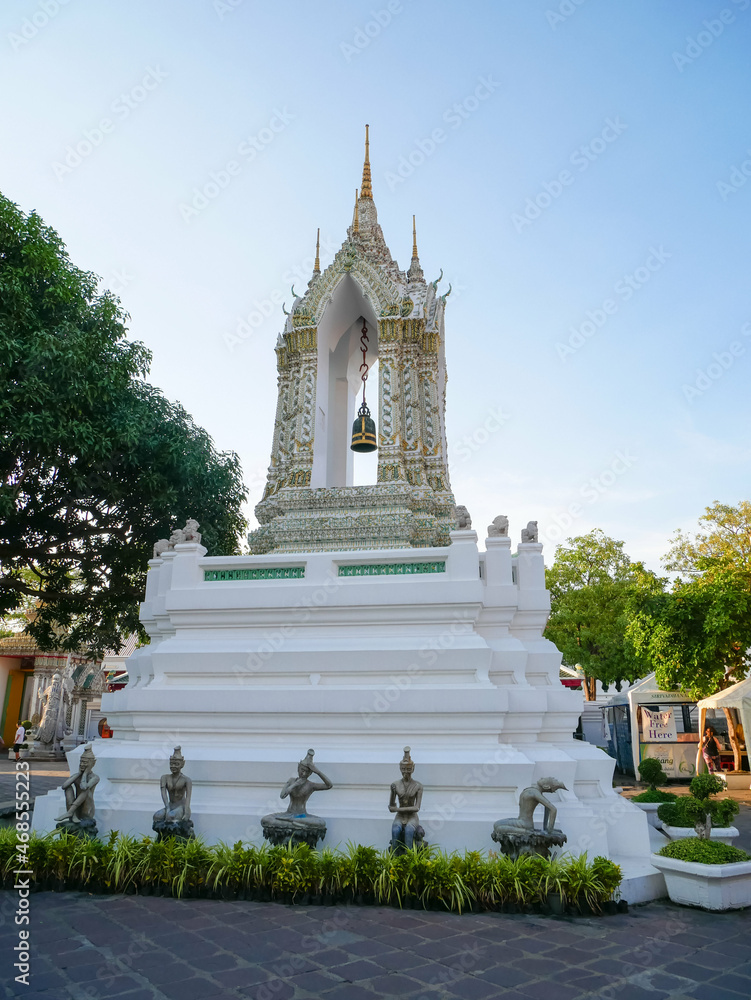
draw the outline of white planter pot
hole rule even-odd
[[[711,830],[711,840],[717,842],[729,845],[732,845],[733,840],[739,836],[739,830],[731,825],[730,827],[718,828],[713,827]],[[661,822],[661,828],[668,837],[672,840],[684,839],[697,836],[693,827],[674,827]]]
[[[657,815],[658,808],[662,803],[650,803],[634,802],[639,808],[647,814],[647,819],[649,824],[657,829],[661,829],[661,825]]]
[[[650,859],[653,866],[662,872],[671,901],[681,904],[714,911],[751,907],[751,861],[720,865],[694,863],[652,854]]]

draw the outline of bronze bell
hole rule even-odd
[[[377,450],[376,426],[364,399],[353,425],[351,445],[351,450],[360,453],[369,453]]]

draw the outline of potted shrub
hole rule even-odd
[[[658,826],[657,810],[660,804],[675,801],[677,797],[674,793],[660,791],[656,785],[663,784],[667,781],[667,776],[657,758],[646,758],[637,766],[641,780],[650,786],[647,790],[631,798],[631,800],[647,813],[648,822],[654,827]]]
[[[731,799],[718,801],[711,798],[724,788],[723,783],[712,774],[700,774],[693,778],[690,785],[690,795],[686,796],[678,808],[693,823],[697,836],[673,841],[651,856],[652,863],[664,876],[669,897],[674,902],[710,910],[725,910],[751,906],[751,857],[739,849],[710,839],[713,825],[727,823],[738,812],[738,805]]]
[[[714,800],[710,797],[725,789],[723,782],[712,774],[704,773],[693,778],[690,787],[691,795],[678,797],[674,802],[664,803],[658,806],[657,814],[664,832],[673,840],[690,837],[695,833],[699,838],[715,840],[729,845],[739,834],[738,829],[730,825],[730,821],[738,812],[738,804],[732,799]]]

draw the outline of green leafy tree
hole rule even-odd
[[[144,345],[126,339],[126,313],[111,292],[98,293],[98,277],[74,267],[58,234],[33,213],[27,215],[0,194],[0,612],[3,618],[35,599],[36,613],[26,629],[43,648],[88,649],[98,654],[138,627],[138,604],[143,595],[146,568],[153,542],[194,516],[201,524],[205,544],[214,553],[234,553],[245,522],[240,509],[246,495],[236,454],[217,452],[209,435],[180,407],[144,381],[151,359]]]
[[[634,604],[627,628],[627,636],[644,668],[654,670],[658,685],[665,690],[681,689],[698,700],[745,678],[748,667],[747,651],[751,645],[751,595],[745,575],[726,569],[685,581],[677,580],[670,592],[647,595]]]
[[[551,594],[551,613],[545,634],[562,652],[564,662],[570,665],[580,664],[585,673],[588,698],[595,698],[594,682],[597,678],[606,686],[636,679],[645,673],[630,644],[624,638],[630,606],[636,592],[661,591],[663,584],[640,563],[633,563],[624,551],[624,543],[606,536],[599,528],[586,535],[568,539],[566,544],[557,545],[554,564],[546,572],[546,582]]]
[[[717,502],[708,507],[703,516],[699,518],[700,530],[693,536],[678,531],[672,540],[671,548],[664,562],[666,569],[689,576],[712,575],[716,572],[729,569],[751,578],[751,501],[742,501],[735,507]]]
[[[637,655],[647,667],[654,670],[659,686],[667,690],[680,688],[698,699],[709,695],[745,678],[749,665],[748,651],[751,646],[751,503],[743,500],[736,508],[716,501],[699,520],[700,530],[693,536],[678,532],[664,561],[667,569],[681,574],[669,592],[646,595],[633,606],[627,633]]]

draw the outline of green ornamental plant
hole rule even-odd
[[[688,862],[715,865],[736,863],[751,860],[747,852],[732,846],[700,838],[686,838],[670,842],[659,850],[659,855]]]
[[[27,856],[35,887],[112,892],[158,893],[177,897],[214,895],[312,903],[356,902],[443,909],[459,913],[469,909],[550,909],[550,900],[589,912],[613,899],[621,879],[620,868],[608,859],[562,856],[549,861],[538,856],[523,856],[515,860],[490,852],[442,853],[435,845],[398,854],[350,844],[344,852],[328,848],[316,852],[305,846],[206,845],[200,838],[191,841],[139,839],[113,832],[104,843],[57,831],[41,837],[32,832],[27,845]],[[0,867],[6,888],[12,881],[18,843],[15,829],[0,830]]]
[[[727,826],[729,822],[739,811],[738,803],[731,799],[715,800],[711,797],[725,789],[724,783],[713,774],[704,773],[694,776],[689,785],[690,795],[686,797],[684,807],[686,814],[693,822],[697,835],[701,839],[709,839],[713,823],[719,826]]]
[[[646,758],[637,765],[641,780],[649,785],[648,790],[633,797],[632,801],[644,803],[655,803],[670,802],[675,800],[676,794],[660,791],[657,786],[663,784],[667,781],[667,776],[657,758]]]

